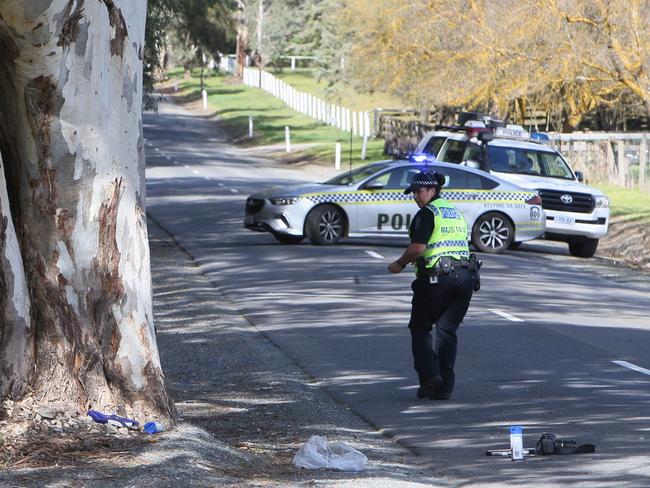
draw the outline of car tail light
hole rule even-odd
[[[539,195],[535,195],[529,198],[530,199],[525,200],[525,203],[531,205],[540,205],[542,204],[542,200],[540,196]]]

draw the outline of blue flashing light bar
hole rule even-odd
[[[423,153],[413,153],[409,155],[409,160],[414,162],[431,164],[436,162],[436,159],[434,155]]]
[[[531,139],[542,141],[546,142],[551,140],[547,134],[539,132],[532,132],[530,136]]]

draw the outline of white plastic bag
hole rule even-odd
[[[367,463],[367,457],[362,453],[354,449],[342,442],[336,442],[328,443],[326,436],[311,436],[309,440],[298,450],[293,459],[293,464],[299,467],[310,469],[329,468],[345,471],[362,471]]]

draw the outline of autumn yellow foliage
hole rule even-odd
[[[346,40],[348,61],[345,76],[369,90],[382,90],[401,96],[415,107],[426,111],[448,106],[478,109],[516,120],[524,117],[527,110],[539,110],[558,118],[568,129],[577,125],[585,114],[597,107],[625,102],[640,105],[650,114],[650,0],[462,0],[456,1],[348,0],[340,15],[341,34]]]

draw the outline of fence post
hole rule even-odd
[[[290,130],[289,126],[285,126],[285,135],[286,151],[287,153],[291,152],[290,134]]]
[[[366,158],[367,148],[368,136],[366,133],[363,137],[362,149],[361,154],[361,160],[365,160]]]
[[[622,187],[626,187],[627,166],[627,161],[624,150],[625,150],[625,143],[623,140],[619,140],[617,144],[618,168],[618,179],[619,183]]]
[[[384,110],[381,108],[377,108],[373,110],[374,115],[373,118],[373,126],[374,132],[376,135],[379,131],[379,112]]]
[[[640,191],[645,189],[645,174],[647,162],[648,136],[647,134],[643,134],[640,142],[639,155],[639,187]]]
[[[352,129],[351,129],[354,135],[358,135],[357,126],[357,113],[356,111],[352,111]]]
[[[209,109],[208,108],[208,101],[207,96],[207,92],[204,88],[201,93],[202,94],[203,108],[205,110]]]
[[[607,143],[607,175],[608,179],[613,179],[615,172],[615,158],[612,146],[611,136],[608,136]]]
[[[249,115],[248,120],[249,118],[249,138],[253,138],[253,117]]]
[[[335,148],[335,169],[340,169],[341,161],[341,143],[337,142]]]

